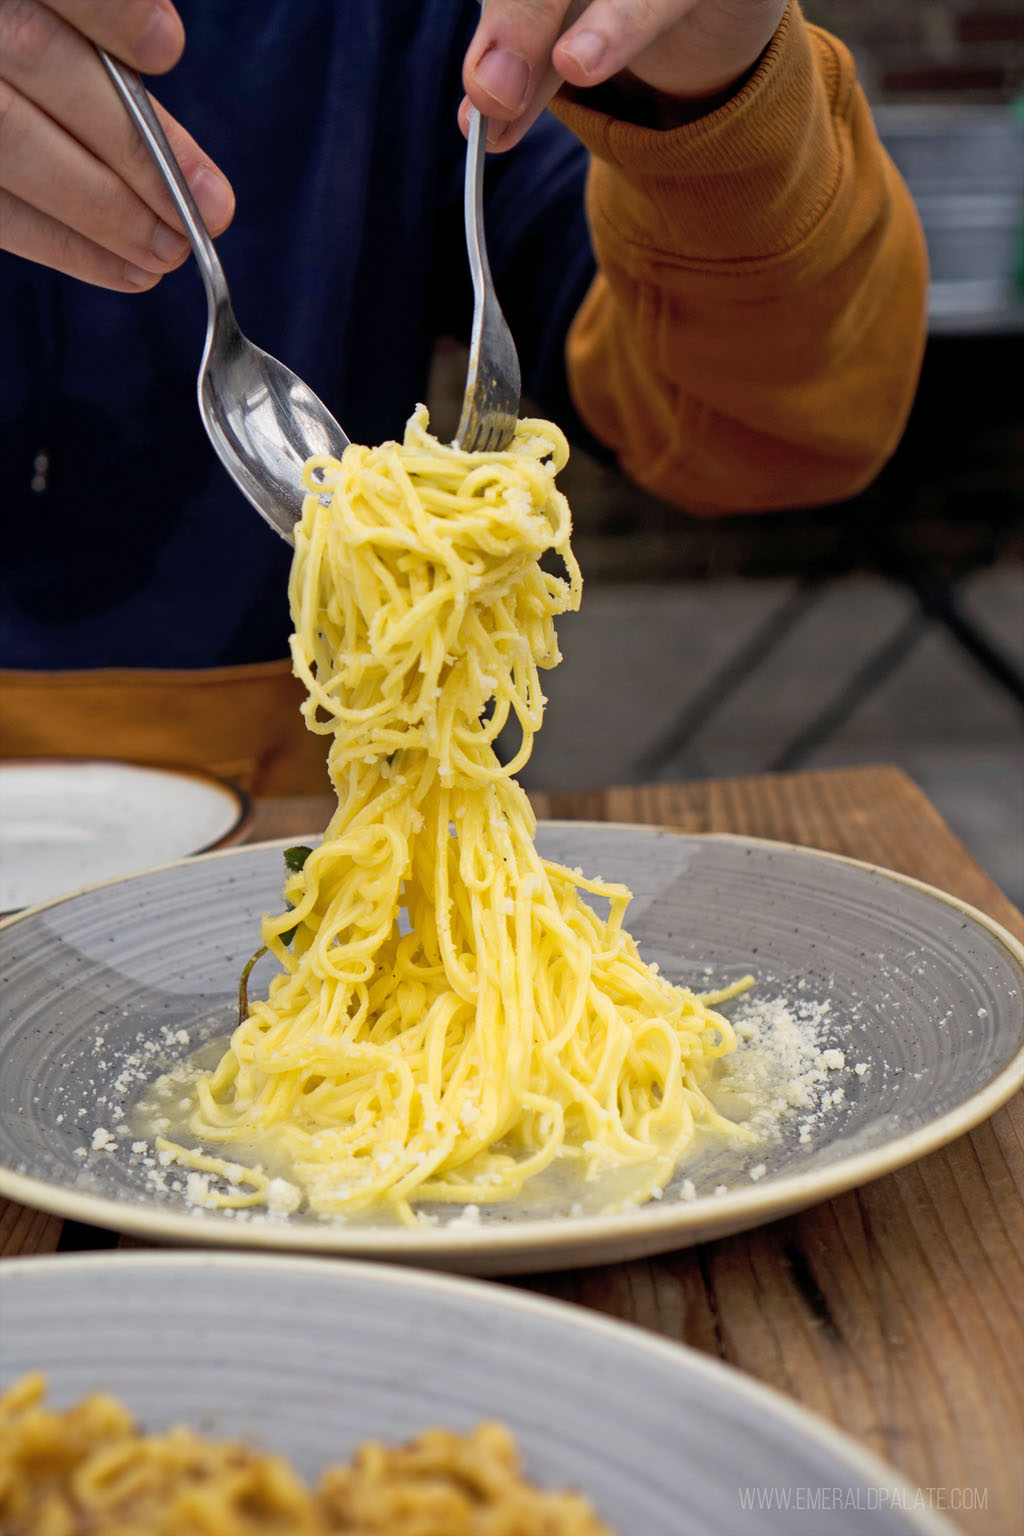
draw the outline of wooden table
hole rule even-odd
[[[986,1123],[950,1146],[867,1186],[755,1231],[663,1257],[514,1282],[633,1322],[708,1352],[758,1377],[830,1420],[900,1469],[931,1506],[946,1509],[965,1531],[1002,1536],[1024,1531],[1024,1108],[1020,1094]],[[966,852],[916,786],[896,768],[874,767],[690,784],[670,784],[534,797],[540,815],[656,823],[697,831],[739,832],[806,844],[871,860],[935,884],[977,906],[1024,939],[1024,919]],[[0,1201],[0,1255],[46,1253],[69,1247],[110,1246],[117,1238]],[[314,832],[325,824],[331,801],[269,800],[257,805],[250,840]]]

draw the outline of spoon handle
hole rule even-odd
[[[183,221],[200,270],[212,310],[230,304],[227,282],[213,242],[139,74],[97,46],[97,53],[151,154]]]

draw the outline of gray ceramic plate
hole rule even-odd
[[[0,1267],[0,1386],[28,1370],[43,1369],[50,1379],[51,1400],[62,1407],[98,1387],[116,1393],[151,1431],[182,1422],[287,1454],[308,1478],[370,1437],[396,1444],[435,1424],[463,1431],[484,1418],[500,1418],[514,1431],[536,1483],[584,1490],[619,1536],[873,1536],[951,1536],[952,1527],[934,1514],[914,1512],[916,1494],[879,1462],[824,1423],[730,1368],[630,1327],[504,1288],[391,1268],[260,1256],[192,1254],[12,1260]]]
[[[301,1215],[240,1221],[222,1213],[190,1210],[181,1191],[154,1192],[123,1120],[147,1079],[231,1027],[238,971],[254,947],[261,912],[279,905],[283,842],[226,851],[110,883],[26,912],[0,927],[0,1194],[65,1216],[158,1239],[339,1251],[482,1273],[509,1273],[615,1260],[680,1247],[770,1220],[888,1171],[944,1143],[989,1115],[1024,1079],[1024,948],[980,914],[922,885],[849,860],[763,841],[600,824],[545,823],[538,838],[544,854],[633,887],[630,925],[645,954],[673,978],[702,987],[752,970],[758,979],[755,1007],[779,998],[819,1018],[818,1044],[843,1053],[844,1065],[827,1073],[829,1105],[784,1119],[775,1138],[752,1146],[712,1137],[698,1145],[657,1202],[607,1215],[573,1209],[585,1192],[570,1190],[563,1204],[539,1211],[524,1204],[482,1210],[479,1222],[419,1226],[334,1225]]]

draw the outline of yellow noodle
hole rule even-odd
[[[569,544],[571,516],[554,478],[567,456],[565,439],[548,423],[522,420],[508,452],[467,454],[431,438],[422,406],[409,422],[404,442],[347,449],[342,460],[311,460],[290,583],[293,664],[310,694],[302,709],[309,729],[330,736],[329,774],[340,802],[321,843],[283,887],[288,908],[263,921],[263,940],[281,966],[265,1001],[254,1001],[217,1068],[199,1079],[189,1130],[207,1147],[258,1147],[289,1170],[312,1212],[349,1215],[387,1206],[408,1222],[421,1202],[490,1203],[512,1199],[541,1171],[564,1159],[584,1181],[611,1169],[633,1168],[632,1199],[646,1199],[664,1184],[701,1124],[726,1127],[703,1093],[713,1060],[736,1046],[730,1023],[697,994],[669,983],[643,961],[623,924],[630,891],[540,858],[530,802],[512,775],[526,760],[544,711],[539,672],[560,660],[553,619],[580,603],[580,574]],[[510,762],[501,764],[494,740],[510,721],[523,738]],[[216,1161],[165,1141],[165,1151],[190,1167],[216,1171]],[[264,1187],[253,1178],[237,1203],[258,1203]],[[561,559],[563,575],[541,568],[546,553]],[[599,915],[581,893],[607,900],[608,916]],[[748,983],[714,994],[720,1003]]]

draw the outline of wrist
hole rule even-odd
[[[649,129],[668,131],[696,122],[727,104],[752,78],[764,56],[762,52],[748,67],[724,86],[704,92],[672,93],[650,86],[626,69],[601,85],[584,89],[566,85],[559,94],[565,98],[590,107],[620,121]]]
[[[660,132],[613,117],[583,100],[554,100],[556,114],[585,143],[593,158],[587,202],[600,261],[611,260],[601,251],[673,249],[688,263],[730,265],[779,254],[780,228],[802,235],[820,224],[835,200],[836,137],[827,124],[838,76],[848,77],[841,44],[808,28],[796,6],[790,9],[753,74],[720,110],[673,131]]]

